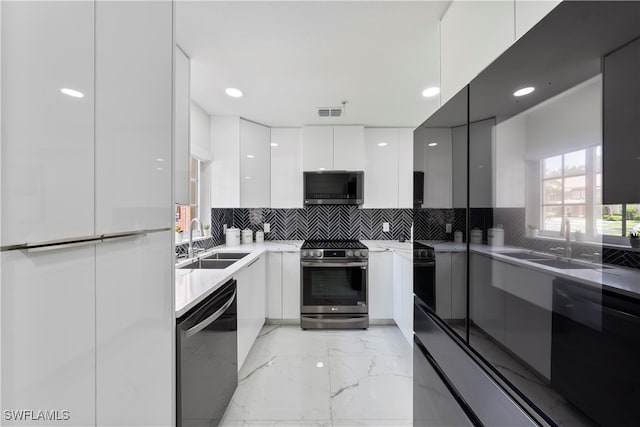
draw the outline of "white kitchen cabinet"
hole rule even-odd
[[[174,92],[174,200],[176,204],[187,205],[190,203],[189,196],[190,172],[190,99],[190,61],[188,57],[180,47],[175,46],[175,55]]]
[[[235,277],[237,284],[237,289],[236,293],[237,299],[237,328],[238,350],[237,356],[238,358],[238,371],[240,370],[252,345],[255,338],[251,335],[253,310],[252,298],[251,275],[250,269],[246,268],[236,273]]]
[[[493,150],[493,156],[495,176],[494,188],[495,202],[494,207],[525,207],[525,176],[526,164],[524,159],[526,151],[526,115],[521,114],[495,124],[495,138]]]
[[[240,191],[240,207],[247,207],[251,208],[260,207],[269,207],[271,198],[270,193],[271,189],[270,180],[271,155],[270,144],[270,130],[268,127],[244,120],[240,120],[240,174],[241,178]]]
[[[352,125],[354,126],[333,126],[333,169],[337,170],[356,171],[362,171],[364,168],[364,126]]]
[[[363,158],[364,146],[364,127],[357,125],[349,126],[304,126],[303,131],[303,171],[338,170],[361,171],[364,166]]]
[[[270,252],[266,256],[266,276],[267,280],[266,307],[266,317],[269,319],[282,319],[282,300],[283,296],[282,291],[282,253]]]
[[[467,278],[466,269],[467,271],[466,258],[467,256],[465,252],[453,252],[451,255],[451,297],[452,301],[451,312],[452,319],[462,319],[466,318],[467,300],[467,287],[466,289]],[[435,268],[438,268],[437,263]]]
[[[303,171],[333,170],[334,147],[333,144],[333,126],[304,126],[303,131]]]
[[[271,208],[303,208],[303,203],[302,133],[302,128],[271,128]]]
[[[96,411],[95,393],[96,389],[95,313],[95,245],[36,253],[9,251],[1,253],[2,310],[2,356],[2,408],[8,410],[35,409],[69,411],[71,419],[64,421],[56,421],[56,425],[75,426],[95,425]],[[3,418],[3,425],[23,425]],[[121,350],[121,357],[128,355]]]
[[[173,354],[174,329],[173,288],[166,278],[172,275],[173,246],[169,243],[173,240],[173,231],[165,231],[135,238],[105,242],[96,246],[95,276],[96,284],[95,298],[96,384],[96,425],[169,425],[175,418],[173,410],[174,399],[172,391],[175,375],[175,362]]]
[[[469,147],[469,203],[471,208],[489,208],[494,206],[493,179],[493,162],[494,132],[495,118],[470,124],[469,136],[470,140]]]
[[[248,121],[236,116],[212,116],[211,121],[212,155],[212,168],[211,199],[212,207],[220,208],[257,207],[269,207],[271,186],[270,181],[270,131],[268,127]]]
[[[19,244],[94,235],[94,54],[94,2],[3,2],[2,7],[2,192],[2,245]],[[83,98],[71,97],[60,92],[64,87],[81,93]]]
[[[95,62],[98,66],[95,70],[95,177],[96,234],[121,232],[133,230],[155,229],[173,227],[172,185],[172,139],[173,25],[173,5],[169,2],[97,2],[95,18]],[[74,194],[67,187],[63,190]],[[64,212],[73,212],[67,207]]]
[[[505,343],[505,279],[504,264],[482,255],[471,254],[469,275],[470,279],[470,302],[471,320],[484,331],[500,343]]]
[[[363,208],[398,208],[398,203],[399,168],[398,161],[398,128],[365,128],[365,138],[364,201]]]
[[[431,208],[448,209],[452,207],[453,169],[452,146],[452,133],[451,128],[417,128],[414,134],[415,156],[414,163],[416,170],[424,172],[424,199],[423,208]]]
[[[300,259],[300,252],[284,252],[282,256],[282,305],[283,319],[300,321],[300,307],[301,303],[300,288],[301,284]]]
[[[436,266],[435,270],[436,274],[435,283],[435,303],[436,313],[443,319],[452,319],[452,260],[451,253],[447,252],[436,252]]]
[[[515,41],[514,24],[514,2],[496,1],[474,1],[454,0],[441,20],[440,28],[441,58],[441,106],[445,103],[510,46]]]
[[[234,276],[237,282],[237,308],[238,342],[238,371],[240,370],[249,352],[265,321],[266,291],[266,256],[263,254]]]
[[[398,208],[413,208],[413,158],[414,152],[413,145],[413,129],[409,128],[398,128],[398,163],[399,167],[398,174]]]
[[[515,0],[514,9],[515,7],[515,32],[516,40],[523,36],[528,31],[533,27],[561,2],[561,0]]]
[[[369,252],[368,284],[369,316],[371,320],[388,320],[393,319],[394,315],[393,296],[393,282],[394,278],[393,271],[393,252]]]
[[[393,300],[394,307],[393,318],[407,341],[411,345],[413,345],[413,265],[411,259],[401,255],[394,254],[393,259],[394,291]]]
[[[467,208],[467,155],[468,157],[467,142],[468,138],[467,133],[467,126],[459,126],[451,129],[452,137],[452,154],[453,162],[452,169],[453,173],[452,182],[453,192],[452,196],[453,202],[453,208]]]

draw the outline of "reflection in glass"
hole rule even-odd
[[[555,156],[544,160],[544,178],[552,178],[557,177],[562,175],[562,156]]]

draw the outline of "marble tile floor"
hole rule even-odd
[[[220,426],[390,426],[399,427],[412,425],[412,349],[396,326],[373,326],[366,330],[301,330],[299,326],[287,325],[266,325],[255,342],[240,372],[238,386]]]
[[[569,403],[547,383],[531,372],[529,368],[511,356],[489,338],[477,327],[472,326],[470,330],[470,341],[472,346],[501,373],[513,384],[517,387],[535,404],[557,423],[559,427],[596,427],[594,423]],[[451,325],[455,331],[464,337],[464,325]]]

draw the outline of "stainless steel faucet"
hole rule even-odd
[[[194,220],[198,225],[199,229],[201,233],[202,236],[203,234],[202,224],[201,221],[196,217],[194,217],[190,222],[189,229],[190,227],[189,234],[189,235],[188,257],[191,258],[194,256],[193,243],[193,228]]]
[[[565,221],[564,234],[565,232],[565,249],[564,247],[565,253],[565,257],[567,258],[571,258],[572,254],[571,241],[570,237],[571,235],[571,229],[570,222],[569,218],[566,218]]]

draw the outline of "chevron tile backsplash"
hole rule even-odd
[[[412,209],[359,209],[355,206],[328,205],[326,206],[312,206],[302,209],[276,209],[264,208],[248,209],[244,208],[228,209],[212,209],[212,216],[211,220],[213,233],[223,239],[222,225],[234,226],[243,229],[247,228],[254,231],[262,230],[264,223],[269,223],[271,231],[265,234],[265,240],[291,240],[324,239],[339,240],[348,239],[371,240],[397,240],[401,238],[409,239],[412,221]],[[383,222],[390,223],[390,232],[382,232]]]

